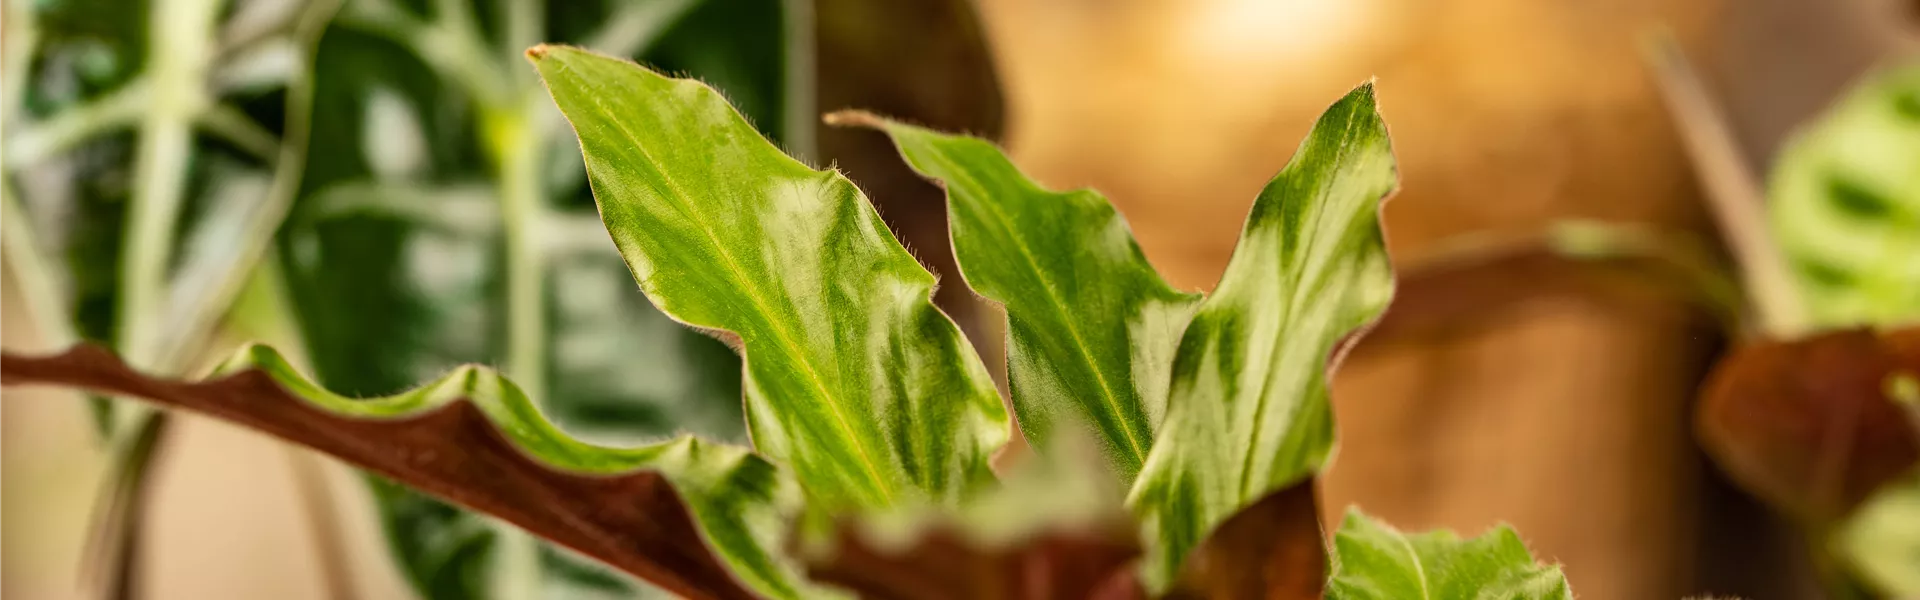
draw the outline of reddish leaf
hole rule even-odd
[[[988,548],[949,527],[936,527],[919,536],[905,549],[893,549],[877,543],[850,521],[837,528],[835,547],[809,564],[809,574],[818,580],[843,586],[868,599],[954,600],[995,599],[1136,599],[1144,596],[1130,566],[1141,551],[1129,526],[1086,531],[1056,531],[1039,534],[1008,548]]]
[[[134,371],[110,352],[91,346],[78,346],[61,355],[37,358],[0,353],[0,377],[9,385],[36,383],[63,385],[149,399],[162,405],[194,411],[246,426],[315,449],[452,502],[499,518],[689,598],[754,598],[708,549],[686,506],[663,475],[651,471],[602,476],[559,472],[531,459],[515,448],[474,404],[464,401],[452,402],[398,419],[347,418],[321,409],[284,389],[263,370],[249,369],[204,382],[160,380]]]
[[[1744,346],[1722,361],[1709,377],[1697,414],[1698,436],[1719,465],[1743,485],[1790,514],[1819,523],[1843,516],[1881,485],[1914,467],[1920,456],[1915,431],[1903,411],[1888,395],[1889,379],[1898,374],[1920,375],[1920,327],[1893,331],[1845,330],[1794,341],[1767,341]]]
[[[1265,497],[1222,523],[1189,557],[1169,597],[1226,600],[1283,600],[1316,599],[1322,597],[1327,576],[1327,551],[1319,520],[1312,478]]]

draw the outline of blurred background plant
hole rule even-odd
[[[1542,559],[1562,562],[1583,598],[1660,598],[1705,593],[1791,599],[1823,594],[1814,554],[1842,593],[1910,595],[1915,522],[1909,464],[1840,518],[1815,527],[1730,461],[1710,466],[1695,441],[1695,399],[1727,336],[1736,340],[1747,300],[1708,241],[1718,234],[1738,263],[1742,232],[1772,231],[1806,312],[1778,334],[1912,323],[1915,165],[1911,78],[1895,67],[1848,94],[1852,82],[1913,53],[1912,3],[1892,0],[1635,0],[1598,5],[1570,0],[1132,0],[1121,2],[794,0],[6,0],[3,36],[6,346],[53,349],[79,338],[106,340],[144,369],[187,374],[241,338],[306,349],[306,364],[332,389],[383,394],[462,361],[494,363],[542,392],[545,408],[574,433],[617,442],[679,429],[739,436],[738,369],[725,349],[658,316],[633,287],[591,211],[573,144],[518,56],[530,40],[588,44],[716,83],[766,133],[801,156],[848,170],[923,262],[952,276],[939,192],[907,171],[881,137],[817,127],[816,114],[848,106],[1005,139],[1014,160],[1048,187],[1097,186],[1128,216],[1146,253],[1177,287],[1198,288],[1216,280],[1250,197],[1284,160],[1326,98],[1374,74],[1402,164],[1402,192],[1385,211],[1404,301],[1342,368],[1334,393],[1343,450],[1320,486],[1330,511],[1353,503],[1408,530],[1516,524]],[[105,445],[87,435],[68,403],[15,401],[43,390],[6,390],[4,593],[36,598],[69,596],[95,480],[105,481],[89,580],[158,598],[468,596],[495,584],[565,595],[626,595],[636,587],[471,515],[220,426],[184,417],[154,419],[128,402],[99,412]],[[1699,85],[1721,115],[1672,121],[1639,44],[1662,26],[1699,62]],[[987,308],[951,284],[938,297],[974,340],[997,339]],[[1774,220],[1729,227],[1709,209],[1732,180],[1749,208],[1768,195]],[[1531,260],[1485,260],[1485,240],[1556,243],[1554,254],[1608,270]],[[1791,426],[1826,422],[1817,402],[1751,411]],[[1913,387],[1885,377],[1882,393],[1849,395],[1878,411]],[[1771,512],[1719,476],[1720,468],[1777,509]],[[1687,151],[1710,121],[1709,154]]]

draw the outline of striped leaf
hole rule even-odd
[[[945,134],[860,113],[841,113],[835,119],[882,129],[892,138],[909,164],[919,173],[942,184],[948,193],[949,221],[956,258],[965,281],[974,291],[1005,306],[1008,322],[1008,369],[1012,398],[1022,431],[1036,448],[1050,447],[1062,420],[1093,428],[1111,467],[1123,482],[1133,480],[1152,445],[1153,431],[1163,416],[1172,353],[1200,296],[1174,290],[1148,263],[1125,220],[1102,195],[1085,189],[1062,193],[1045,190],[1023,175],[996,146],[980,138]]]
[[[1771,229],[1793,267],[1814,326],[1829,328],[1920,322],[1920,62],[1880,72],[1849,93],[1836,107],[1788,146],[1778,158],[1769,189]]]
[[[1262,498],[1312,475],[1327,458],[1333,443],[1327,376],[1337,344],[1382,313],[1394,291],[1378,216],[1380,202],[1396,185],[1395,165],[1385,127],[1377,113],[1371,84],[1361,86],[1328,108],[1292,158],[1259,195],[1222,280],[1185,329],[1173,366],[1167,418],[1129,499],[1151,545],[1144,569],[1150,589],[1165,589],[1188,554],[1217,524]]]
[[[954,503],[992,479],[987,460],[1008,438],[1008,419],[985,368],[953,322],[930,303],[934,278],[899,244],[861,193],[837,171],[817,171],[785,155],[756,132],[716,91],[700,82],[668,78],[628,62],[571,48],[541,46],[527,52],[581,142],[591,186],[605,224],[643,291],[668,315],[684,323],[736,337],[746,362],[745,397],[749,432],[759,452],[792,471],[820,508],[887,506],[910,499]]]

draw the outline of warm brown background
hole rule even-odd
[[[1881,0],[983,0],[983,17],[1006,96],[1005,139],[1020,163],[1052,187],[1092,185],[1108,193],[1129,217],[1150,257],[1178,286],[1209,288],[1227,258],[1250,198],[1290,154],[1314,115],[1347,88],[1374,75],[1402,166],[1403,188],[1386,213],[1392,250],[1403,265],[1452,235],[1483,230],[1526,231],[1567,215],[1628,220],[1707,230],[1688,168],[1634,46],[1644,28],[1665,23],[1705,62],[1753,161],[1761,165],[1791,127],[1877,58],[1902,49],[1912,22],[1902,3]],[[1446,526],[1472,533],[1500,521],[1515,523],[1542,557],[1563,562],[1583,599],[1671,598],[1708,591],[1766,597],[1799,597],[1776,551],[1786,546],[1759,511],[1717,482],[1689,439],[1686,416],[1694,383],[1718,342],[1713,331],[1677,302],[1544,297],[1414,338],[1373,340],[1353,356],[1335,387],[1343,447],[1322,491],[1329,512],[1353,502],[1407,529]],[[322,598],[282,448],[258,436],[187,418],[182,442],[163,464],[148,546],[150,598]],[[66,599],[100,465],[79,402],[41,398],[53,392],[8,390],[0,408],[4,457],[4,596]],[[369,598],[400,595],[369,530],[350,539],[369,557],[356,586]],[[7,296],[3,334],[7,348],[32,349],[33,336]],[[359,487],[343,483],[335,494],[350,507],[366,508]]]
[[[1397,264],[1417,262],[1450,236],[1485,231],[1527,232],[1566,216],[1632,221],[1707,231],[1690,170],[1636,46],[1651,26],[1670,27],[1714,75],[1751,159],[1761,164],[1785,133],[1874,60],[1893,51],[1912,21],[1891,2],[1640,0],[1610,1],[1466,0],[1029,2],[994,0],[985,4],[1010,102],[1008,143],[1023,166],[1052,186],[1092,185],[1108,193],[1129,217],[1149,256],[1178,286],[1207,289],[1226,263],[1249,201],[1291,152],[1319,109],[1350,87],[1373,75],[1402,167],[1402,191],[1385,209],[1389,242]],[[1545,296],[1414,339],[1370,339],[1349,360],[1334,390],[1342,449],[1321,490],[1326,512],[1335,518],[1350,502],[1406,528],[1450,527],[1470,534],[1502,521],[1516,525],[1541,557],[1562,562],[1581,598],[1674,598],[1703,591],[1763,598],[1805,596],[1792,563],[1793,542],[1759,510],[1717,481],[1694,447],[1687,418],[1694,385],[1718,341],[1712,329],[1675,300],[1645,302]]]

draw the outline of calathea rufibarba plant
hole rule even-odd
[[[727,340],[744,357],[743,396],[752,450],[685,436],[635,448],[608,448],[577,441],[549,423],[515,384],[483,366],[464,367],[395,397],[351,399],[326,391],[266,346],[246,347],[208,379],[186,383],[142,375],[104,351],[83,346],[54,357],[5,356],[5,381],[86,387],[222,417],[306,445],[453,502],[494,515],[594,559],[687,597],[1315,597],[1568,597],[1558,567],[1538,565],[1509,529],[1466,541],[1445,533],[1406,535],[1351,511],[1329,547],[1320,532],[1311,483],[1334,447],[1327,374],[1342,350],[1384,310],[1394,290],[1377,211],[1396,184],[1394,160],[1370,83],[1352,91],[1325,111],[1291,161],[1257,197],[1225,276],[1209,297],[1173,289],[1149,265],[1119,213],[1094,191],[1050,192],[1029,181],[991,144],[858,113],[840,113],[835,123],[876,128],[893,138],[911,167],[947,188],[954,248],[965,284],[1006,307],[1011,419],[984,365],[954,323],[928,300],[936,280],[899,244],[860,191],[836,171],[811,169],[768,144],[714,89],[577,49],[544,45],[527,53],[580,140],[591,187],[608,231],[643,291],[666,315]],[[1011,458],[1003,478],[992,466],[1016,423],[1037,455]]]

